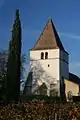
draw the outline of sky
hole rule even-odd
[[[49,18],[52,18],[53,22],[60,37],[61,41],[63,44],[65,49],[68,51],[69,55],[69,70],[79,76],[80,76],[80,0],[0,0],[0,50],[7,50],[9,41],[11,38],[11,32],[12,26],[14,22],[15,16],[15,12],[17,8],[20,10],[20,15],[22,30],[22,53],[26,54],[28,60],[29,58],[29,49],[30,49],[34,46],[40,35],[43,30],[43,29]],[[28,69],[28,65],[26,65],[26,69]]]

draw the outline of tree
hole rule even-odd
[[[7,66],[6,68],[7,62],[7,52],[5,51],[0,51],[0,80],[3,80],[6,74]]]
[[[49,73],[45,71],[39,61],[33,60],[32,60],[30,64],[30,69],[29,76],[28,74],[27,80],[25,84],[25,86],[23,92],[25,94],[31,93],[32,91],[32,94],[37,94],[37,91],[39,91],[39,89],[43,84],[44,82],[47,88],[47,95],[50,95],[50,84],[52,84],[56,82],[55,78],[52,77]],[[57,82],[56,85],[54,86],[57,86]],[[30,92],[28,91],[31,90]],[[53,89],[55,89],[54,87]],[[57,90],[57,87],[56,88]]]
[[[5,93],[5,82],[6,78],[7,66],[7,51],[2,51],[4,50],[0,51],[0,100],[2,100]]]
[[[16,11],[16,15],[15,20],[13,25],[12,34],[12,38],[10,42],[9,43],[9,48],[8,57],[7,72],[7,77],[6,86],[6,90],[7,100],[18,100],[20,93],[20,79],[21,73],[20,69],[21,65],[21,58],[20,60],[21,56],[21,24],[19,16],[19,10],[17,9]]]
[[[72,101],[73,97],[72,91],[68,91],[67,96],[69,101]]]
[[[8,56],[8,52],[4,50],[3,50],[1,51],[0,52],[0,98],[2,101],[3,97],[4,95],[5,97],[5,85],[7,70],[7,66]],[[26,56],[24,53],[21,57],[21,69],[20,67],[21,72],[20,85],[20,87],[22,83],[23,84],[24,83],[24,79],[25,67],[24,66],[26,62]]]
[[[39,87],[39,94],[42,95],[47,95],[47,87],[45,83],[41,83],[43,84]]]
[[[26,55],[24,53],[21,57],[21,69],[20,67],[21,73],[21,78],[20,79],[21,83],[24,83],[24,77],[25,69],[26,59]]]

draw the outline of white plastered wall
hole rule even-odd
[[[49,95],[50,88],[50,84],[56,83],[56,88],[58,92],[58,95],[60,95],[60,79],[62,79],[62,77],[66,78],[67,80],[69,76],[68,73],[69,75],[68,60],[68,54],[66,52],[62,51],[61,51],[58,49],[50,49],[48,50],[38,50],[30,51],[30,62],[31,68],[33,72],[33,79],[32,86],[33,84],[32,88],[32,92],[40,85],[44,82],[47,86],[48,89],[47,94]],[[48,59],[45,59],[45,51],[46,52],[48,52]],[[41,52],[43,52],[44,54],[44,59],[41,59]],[[49,64],[49,68],[48,66]],[[35,69],[32,69],[33,68]]]
[[[40,69],[42,69],[43,72],[44,70],[43,75],[41,72],[40,78],[38,75],[38,81],[37,82],[41,84],[43,82],[45,82],[48,88],[48,96],[49,94],[50,84],[57,83],[58,80],[59,82],[60,78],[60,73],[59,69],[60,71],[59,65],[60,67],[59,63],[60,65],[59,59],[59,55],[60,57],[59,52],[60,54],[59,49],[52,49],[48,50],[44,50],[30,51],[30,58],[31,62],[30,60],[31,68],[36,65],[38,66],[35,68]],[[41,52],[43,52],[44,53],[44,57],[45,56],[45,52],[48,52],[48,59],[41,59]],[[33,74],[33,79],[37,79],[35,77],[35,74]],[[59,92],[59,84],[57,87],[57,88]],[[35,81],[36,80],[33,80],[33,85]],[[39,73],[39,69],[38,71],[35,72]],[[49,68],[48,66],[49,64]]]

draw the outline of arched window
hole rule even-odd
[[[45,59],[48,59],[48,52],[45,52]]]
[[[45,53],[41,52],[41,59],[44,59],[44,54]]]

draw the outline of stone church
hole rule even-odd
[[[80,91],[80,78],[77,76],[71,73],[69,73],[69,55],[67,51],[65,49],[61,41],[54,25],[52,19],[49,19],[42,32],[38,40],[34,46],[30,51],[30,71],[25,85],[24,92],[26,94],[32,94],[54,96],[54,95],[59,96],[60,96],[61,93],[65,93],[67,95],[70,90],[74,96],[75,95],[77,96]]]

